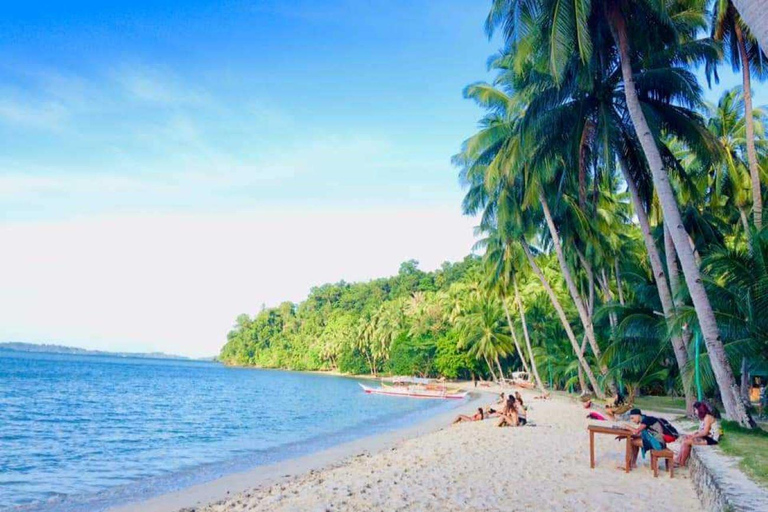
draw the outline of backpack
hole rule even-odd
[[[657,419],[661,426],[664,438],[667,443],[676,441],[680,436],[679,432],[676,429],[670,422],[663,418],[657,418]]]

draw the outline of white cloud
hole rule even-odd
[[[6,98],[0,100],[0,120],[13,125],[40,129],[55,130],[59,129],[61,125],[69,116],[69,111],[63,104],[53,101],[30,101],[18,99]]]
[[[363,280],[395,273],[401,261],[412,258],[422,261],[422,268],[435,268],[443,261],[464,258],[472,244],[472,221],[449,209],[412,208],[407,210],[385,209],[318,211],[273,210],[226,215],[163,216],[153,215],[37,223],[7,223],[0,228],[4,249],[0,254],[0,311],[0,339],[63,343],[110,350],[155,350],[199,356],[216,354],[237,314],[256,312],[262,303],[276,304],[283,300],[301,300],[312,286],[326,282]]]
[[[113,73],[113,79],[133,98],[144,102],[160,104],[171,106],[188,105],[199,105],[209,103],[211,98],[204,90],[186,84],[171,72],[142,65],[132,65],[124,64]]]

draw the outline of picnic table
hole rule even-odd
[[[595,466],[595,459],[594,440],[595,434],[606,434],[626,439],[625,456],[625,470],[628,474],[631,469],[631,459],[632,455],[631,440],[633,433],[628,429],[617,427],[610,427],[595,425],[589,425],[588,429],[590,440],[590,466],[593,470]]]

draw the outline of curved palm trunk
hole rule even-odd
[[[762,48],[768,48],[768,11],[765,0],[732,0],[733,3],[741,17],[749,27],[751,32],[756,38]]]
[[[670,258],[674,258],[674,246],[667,247],[666,253],[670,279],[668,283],[660,255],[652,234],[649,220],[635,183],[631,176],[624,160],[620,158],[620,167],[630,193],[630,197],[639,222],[640,226],[664,315],[668,325],[676,311],[674,299],[678,294],[679,278],[676,261],[673,266],[669,264]],[[677,336],[672,336],[671,340],[677,364],[682,377],[685,370],[688,358],[686,341]],[[690,385],[685,384],[687,379],[682,378],[686,403],[686,412],[692,415],[693,393]]]
[[[493,368],[486,354],[483,354],[483,357],[487,365],[492,378],[494,382],[499,382],[493,370]]]
[[[499,372],[499,382],[502,383],[505,381],[506,377],[505,377],[497,354],[495,358],[496,365]]]
[[[513,275],[513,283],[515,295],[515,300],[517,304],[527,348],[534,377],[537,385],[544,395],[546,394],[546,390],[540,377],[535,359],[533,353],[524,310],[517,283],[516,276]]]
[[[751,88],[751,82],[749,62],[743,32],[737,20],[734,24],[741,64],[743,84],[743,94],[745,106],[746,139],[748,161],[750,173],[753,202],[753,214],[754,224],[758,231],[762,228],[762,217],[763,207],[761,191],[761,184],[755,146],[755,142],[753,112]],[[748,230],[747,237],[751,238]],[[763,7],[768,11],[768,6]]]
[[[586,172],[588,151],[594,128],[594,124],[591,119],[587,118],[583,127],[581,137],[579,149],[579,171],[578,175],[579,187],[579,205],[581,209],[586,211],[586,197],[587,179]]]
[[[540,189],[539,197],[544,213],[547,225],[553,240],[553,245],[569,292],[576,306],[579,316],[584,328],[591,348],[595,356],[599,362],[601,355],[600,350],[597,344],[592,321],[581,297],[572,274],[566,260],[560,239],[558,231],[556,227],[544,193]],[[600,364],[600,370],[603,376],[607,374],[607,366]]]
[[[754,254],[753,253],[753,249],[752,238],[748,218],[747,214],[743,207],[739,207],[740,220],[743,228],[748,249],[750,255]]]
[[[625,301],[623,291],[623,287],[619,262],[617,258],[614,262],[614,270],[617,283],[617,290],[619,298],[619,301],[622,306],[625,305]]]
[[[578,371],[578,375],[579,383],[581,390],[581,394],[587,394],[590,390],[584,379],[584,375],[581,366],[579,366]],[[586,334],[583,338],[582,343],[580,349],[582,354],[584,354],[586,349],[587,343],[587,339]]]
[[[629,113],[650,168],[657,195],[662,208],[665,221],[670,227],[671,236],[678,254],[689,291],[699,322],[725,409],[730,418],[748,428],[754,428],[756,424],[749,414],[739,397],[733,373],[726,355],[715,316],[710,303],[681,217],[676,198],[667,174],[663,167],[661,155],[641,107],[635,86],[630,60],[629,41],[625,21],[618,5],[612,4],[610,15],[618,45],[624,89]]]
[[[521,240],[522,246],[530,265],[545,289],[556,311],[579,362],[583,368],[591,385],[595,391],[599,398],[603,399],[605,396],[598,384],[593,372],[580,349],[563,308],[546,278],[530,252],[530,248],[525,240]]]
[[[693,383],[684,377],[684,373],[688,360],[688,353],[687,349],[689,345],[692,333],[692,329],[684,329],[682,336],[673,336],[672,341],[676,359],[679,367],[683,386],[686,405],[686,412],[688,416],[693,417],[694,413],[693,407],[694,399]],[[680,288],[679,273],[676,253],[672,239],[668,228],[665,223],[664,228],[664,236],[666,260],[673,300],[674,312],[684,305],[680,293]]]
[[[509,310],[508,306],[504,297],[502,297],[502,301],[507,320],[514,344],[515,344],[516,350],[526,372],[530,372],[526,359],[522,351],[517,337],[515,331]]]
[[[613,294],[610,287],[610,282],[608,278],[607,274],[604,267],[601,272],[602,278],[601,286],[603,290],[603,294],[606,302],[613,302],[614,298]],[[614,333],[618,325],[617,314],[612,310],[609,314],[609,321]]]

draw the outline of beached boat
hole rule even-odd
[[[530,375],[526,372],[512,372],[512,385],[526,389],[531,389],[535,387],[535,385],[530,379]]]
[[[464,399],[468,393],[458,388],[450,388],[443,383],[430,379],[426,379],[414,377],[391,377],[393,378],[383,379],[381,387],[371,387],[360,383],[361,388],[368,394],[375,394],[416,398],[445,399]],[[390,385],[383,384],[389,381]]]

